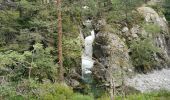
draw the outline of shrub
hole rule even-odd
[[[46,100],[50,100],[50,98],[52,98],[51,100],[67,100],[72,97],[73,93],[73,90],[69,87],[65,85],[57,84],[57,83],[55,84],[48,83],[44,84],[41,84],[38,89],[39,91],[38,95],[37,93],[37,98],[40,98]]]
[[[152,24],[146,23],[148,24],[143,24],[143,26],[146,32],[150,34],[154,37],[157,35],[159,35],[157,34],[161,32],[161,29],[158,25],[154,24]]]
[[[31,67],[31,76],[32,78],[36,78],[37,80],[42,81],[43,79],[47,79],[54,80],[57,75],[56,70],[56,65],[55,65],[53,60],[51,54],[50,55],[51,48],[49,48],[43,49],[42,45],[38,43],[39,44],[34,45],[34,50],[32,51],[26,51],[23,53],[18,53],[20,52],[10,50],[3,53],[2,51],[0,54],[0,66],[1,72],[0,70],[0,75],[4,76],[8,76],[9,78],[10,79],[14,81],[18,81],[24,78],[26,78],[27,79],[29,75],[28,76],[29,67]]]
[[[159,49],[156,47],[154,45],[151,39],[146,39],[142,40],[138,40],[132,41],[130,48],[131,50],[131,57],[133,64],[136,68],[143,66],[143,70],[146,71],[152,69],[152,68],[156,63],[155,58],[154,60],[155,56],[154,56],[158,51],[159,53]]]
[[[76,94],[70,99],[73,100],[95,100],[91,97],[86,95]]]

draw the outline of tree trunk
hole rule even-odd
[[[114,85],[113,78],[111,76],[110,83],[110,100],[114,100]]]
[[[63,74],[64,72],[62,71],[64,71],[63,67],[62,52],[62,24],[61,9],[61,0],[57,0],[58,14],[58,53],[59,67],[59,82],[62,82],[60,83],[64,82],[64,78]]]

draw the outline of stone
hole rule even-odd
[[[138,38],[138,35],[134,33],[132,35],[133,38]]]
[[[129,32],[129,31],[128,27],[123,27],[122,32],[125,33]]]
[[[133,78],[128,78],[125,80],[125,84],[128,86],[133,87],[137,90],[144,93],[145,92],[149,92],[157,90],[166,89],[166,90],[170,90],[170,69],[162,69],[164,70],[157,71],[151,72],[153,73],[143,74],[138,74],[132,77]]]
[[[167,38],[166,35],[169,34],[169,30],[168,27],[167,22],[164,16],[162,17],[158,15],[158,14],[153,8],[149,7],[146,7],[142,6],[144,7],[140,7],[136,10],[145,18],[145,22],[148,23],[154,23],[154,24],[159,26],[161,30],[160,34],[159,32],[157,36],[158,37],[153,38],[155,43],[158,48],[160,48],[163,53],[164,54],[159,54],[164,56],[159,57],[159,60],[157,61],[161,62],[163,61],[166,67],[166,60],[168,60],[170,55],[168,55],[170,51],[169,50],[168,48],[170,48],[168,44],[167,46],[168,41],[169,40],[165,38]],[[150,36],[153,34],[148,33],[143,29],[141,33],[142,33],[143,36]]]
[[[138,25],[136,25],[132,27],[130,31],[132,35],[133,34],[138,34],[140,29],[139,30],[140,26]]]
[[[153,23],[161,27],[162,31],[165,31],[163,32],[168,33],[168,27],[167,23],[165,19],[165,17],[160,17],[158,14],[153,8],[149,7],[140,7],[136,10],[141,14],[142,14],[145,19],[145,21],[149,23]]]
[[[122,72],[127,74],[128,73],[134,73],[129,71],[133,70],[130,60],[130,58],[128,52],[129,52],[128,48],[122,39],[120,39],[118,35],[112,33],[106,32],[101,32],[96,35],[96,37],[94,47],[94,56],[96,59],[96,60],[95,64],[93,68],[93,75],[94,79],[98,81],[98,83],[109,83],[110,79],[111,79],[110,72],[111,72],[115,81],[115,85],[118,86],[120,86],[122,82]],[[98,60],[99,59],[101,60]]]
[[[75,80],[76,79],[71,79],[70,81],[70,85],[73,87],[78,87],[80,85],[79,81]]]

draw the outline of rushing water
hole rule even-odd
[[[89,80],[92,78],[90,77],[92,72],[91,73],[91,69],[93,66],[94,62],[92,58],[93,51],[93,47],[92,47],[94,39],[95,39],[95,34],[93,29],[91,32],[91,35],[87,36],[85,39],[85,44],[84,42],[85,47],[82,55],[82,79],[83,77],[84,81],[89,82]]]

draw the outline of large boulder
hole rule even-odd
[[[168,27],[166,19],[164,16],[162,17],[158,15],[158,14],[153,8],[149,7],[140,7],[136,10],[145,18],[145,21],[149,23],[153,23],[159,26],[160,26],[161,30],[165,33],[168,33]]]
[[[160,31],[156,37],[154,38],[155,44],[156,46],[162,50],[163,58],[168,59],[169,59],[169,55],[167,54],[170,54],[170,52],[168,48],[170,48],[169,45],[167,45],[169,41],[168,33],[169,34],[168,22],[167,22],[165,17],[164,16],[160,16],[153,8],[149,7],[140,7],[136,10],[145,18],[145,22],[147,23],[151,23],[156,25],[159,26],[160,30]],[[152,33],[148,33],[146,34],[150,34]]]
[[[118,35],[112,33],[106,32],[99,32],[96,36],[96,38],[94,44],[94,56],[96,61],[94,66],[93,68],[93,72],[94,80],[98,81],[97,83],[105,84],[109,83],[110,80],[112,75],[117,87],[118,86],[121,85],[122,81],[123,75],[132,73],[132,69],[130,60],[129,59],[128,49],[123,40],[118,37]]]

